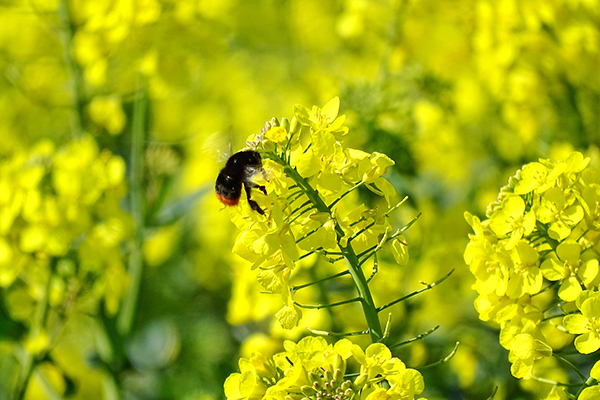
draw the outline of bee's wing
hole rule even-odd
[[[218,131],[206,137],[202,144],[202,151],[217,161],[221,164],[225,164],[227,160],[232,154],[232,140],[231,128],[226,131]]]

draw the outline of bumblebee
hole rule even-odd
[[[262,215],[264,215],[264,211],[260,207],[257,202],[251,199],[251,188],[258,188],[266,195],[266,188],[251,181],[252,178],[256,173],[263,172],[262,160],[260,155],[257,151],[251,150],[243,150],[232,155],[227,161],[225,166],[220,172],[216,180],[215,189],[216,194],[219,200],[227,206],[238,205],[242,190],[242,184],[246,192],[248,203],[252,209]]]

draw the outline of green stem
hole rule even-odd
[[[314,304],[316,305],[308,304],[309,305],[301,304],[299,303],[294,301],[295,305],[301,308],[308,309],[316,309],[318,310],[327,308],[331,308],[363,300],[359,297],[349,299],[334,303],[328,304]]]
[[[545,317],[540,321],[543,322],[553,319],[557,318],[561,318],[565,316],[564,314],[558,314],[556,315]]]
[[[418,369],[419,371],[423,371],[437,366],[448,362],[453,358],[457,351],[458,347],[460,344],[460,342],[456,342],[456,343],[451,353],[447,356],[442,359],[435,362],[431,364],[426,365],[419,368]]]
[[[333,279],[346,275],[350,272],[346,270],[328,277],[324,278],[305,284],[292,286],[291,289],[294,292],[301,289],[327,281]]]
[[[349,274],[347,270],[337,274],[321,279],[317,279],[316,268],[310,268],[309,273],[316,286],[318,290],[318,301],[323,304],[329,304],[330,302],[329,292],[324,284],[329,280],[344,276],[344,275]],[[332,308],[326,308],[326,312],[328,313],[330,321],[330,328],[332,331],[336,331],[340,328],[336,322],[335,314]],[[316,260],[313,264],[317,264]]]
[[[68,82],[71,108],[70,119],[72,132],[75,139],[83,137],[83,119],[84,105],[82,85],[82,72],[80,67],[75,60],[73,54],[73,43],[74,29],[71,16],[71,12],[68,0],[61,0],[58,7],[58,15],[61,25],[60,34],[60,38],[63,49],[63,57],[69,78]]]
[[[595,379],[591,377],[590,377],[581,385],[577,393],[575,398],[579,398],[580,394],[582,393],[584,389],[594,384]]]
[[[378,261],[377,254],[374,254],[374,258],[372,272],[368,279],[367,278],[367,283],[368,283],[374,278],[378,271],[379,270],[378,265]]]
[[[361,181],[348,190],[342,194],[334,201],[329,205],[329,209],[333,208],[334,206],[346,196],[364,184],[364,181],[361,180]]]
[[[383,338],[383,330],[380,323],[377,310],[366,279],[362,270],[357,256],[349,242],[345,247],[341,245],[342,240],[345,235],[340,225],[336,221],[335,229],[338,245],[343,256],[346,261],[349,271],[356,287],[370,333],[372,342],[380,342]],[[269,157],[282,165],[287,176],[291,178],[305,193],[319,212],[331,214],[331,209],[325,204],[323,200],[312,186],[297,171],[276,154],[269,152]]]
[[[378,308],[377,311],[382,311],[398,303],[407,299],[423,292],[429,290],[438,285],[448,278],[456,269],[452,269],[451,271],[441,278],[433,283],[429,284],[422,288],[402,297],[395,300],[389,303]]]
[[[316,335],[324,336],[341,337],[357,336],[370,334],[368,330],[363,331],[349,332],[337,332],[318,330],[312,329],[308,327],[306,329],[310,332]]]
[[[421,340],[433,333],[438,329],[439,329],[440,325],[438,325],[433,328],[410,339],[388,346],[388,348],[392,349],[398,347],[420,340]]]
[[[48,275],[47,281],[44,287],[39,300],[37,304],[32,328],[29,336],[34,337],[42,332],[45,324],[48,311],[48,300],[52,275],[52,270],[53,266],[51,264],[51,269]],[[29,353],[25,350],[26,353],[20,378],[16,388],[16,393],[14,398],[18,400],[23,400],[27,391],[28,385],[34,370],[37,363],[37,354],[33,354]]]
[[[419,217],[420,217],[421,213],[420,213],[410,221],[403,227],[398,229],[391,237],[388,237],[388,241],[400,235],[416,222]],[[350,237],[349,241],[353,240],[361,234],[375,225],[376,221],[373,221]],[[406,197],[398,203],[393,207],[388,210],[384,215],[386,218],[401,205],[409,198]]]
[[[493,399],[497,392],[499,387],[498,386],[494,386],[496,387],[494,388],[491,394],[487,399],[488,400],[493,400]]]
[[[144,162],[144,145],[146,129],[147,103],[147,96],[140,83],[138,91],[138,96],[134,104],[132,127],[131,172],[130,179],[131,191],[130,195],[131,203],[131,210],[134,227],[134,235],[129,264],[130,284],[124,299],[122,309],[117,321],[117,328],[120,336],[126,336],[130,333],[135,315],[141,282],[143,263],[142,249],[144,228],[145,208],[143,192]]]
[[[558,355],[553,353],[552,356],[558,359],[569,366],[581,379],[584,383],[585,382],[587,378],[586,377],[583,373],[580,372],[578,368],[574,366],[571,362],[564,358]]]
[[[531,379],[532,379],[536,381],[549,384],[554,386],[569,387],[578,387],[582,384],[579,383],[575,384],[569,383],[565,383],[544,378],[538,377],[532,374]]]

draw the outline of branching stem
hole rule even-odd
[[[348,269],[337,274],[312,282],[301,285],[292,286],[290,291],[294,292],[307,287],[323,282],[343,276],[349,274],[349,273]]]
[[[385,305],[378,308],[377,311],[379,312],[384,310],[398,303],[416,295],[425,291],[429,290],[438,285],[448,278],[454,271],[456,269],[452,269],[451,271],[444,276],[438,280],[430,284],[426,285],[426,286],[407,295],[393,301]]]
[[[345,333],[317,330],[312,329],[307,327],[307,330],[312,333],[318,335],[324,336],[343,337],[354,336],[365,335],[369,334],[369,330],[360,331]]]
[[[334,303],[328,304],[321,304],[307,305],[301,304],[295,301],[294,302],[295,305],[301,308],[308,309],[317,309],[317,310],[326,308],[330,308],[339,306],[356,302],[363,300],[359,297],[354,297],[356,298],[349,299]]]
[[[437,326],[410,339],[389,346],[387,347],[391,349],[405,345],[406,345],[415,341],[421,340],[433,333],[438,329],[439,329],[440,325],[437,325]]]
[[[456,342],[456,343],[453,349],[450,354],[442,359],[435,362],[431,364],[426,365],[417,369],[421,371],[446,363],[452,359],[456,353],[459,345],[460,345],[460,342]]]
[[[551,355],[561,361],[567,365],[581,378],[582,382],[586,382],[586,376],[581,373],[578,368],[574,366],[571,362],[564,358],[554,353]]]
[[[337,240],[341,253],[346,261],[349,272],[352,277],[358,293],[357,301],[361,303],[371,337],[372,342],[380,342],[383,338],[383,330],[378,315],[378,311],[376,307],[366,279],[362,270],[357,256],[349,242],[344,247],[340,244],[345,235],[341,227],[336,222],[335,229]],[[312,186],[300,174],[277,154],[269,152],[268,157],[277,162],[284,167],[284,172],[301,188],[318,211],[331,215],[331,209],[325,204],[323,200]]]

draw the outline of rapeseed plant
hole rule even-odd
[[[479,294],[475,306],[482,320],[494,322],[500,325],[500,344],[510,351],[509,359],[513,376],[524,379],[534,378],[549,383],[553,381],[535,375],[535,362],[553,356],[576,371],[583,381],[579,386],[588,393],[598,389],[589,386],[593,380],[585,377],[572,363],[560,356],[552,346],[548,336],[566,332],[572,334],[571,340],[579,353],[590,354],[600,349],[598,321],[600,317],[600,302],[597,294],[600,282],[597,215],[600,204],[600,171],[588,165],[590,159],[575,151],[562,161],[542,160],[525,165],[501,190],[497,200],[489,205],[485,221],[465,212],[466,221],[473,227],[474,232],[464,254],[465,259],[477,281],[473,287]],[[554,382],[555,386],[566,386],[567,382]]]
[[[342,306],[355,302],[361,305],[367,326],[362,332],[342,333],[311,330],[315,333],[330,336],[369,334],[373,343],[365,350],[346,339],[340,339],[332,345],[318,337],[306,337],[297,343],[285,341],[286,352],[277,354],[270,359],[256,353],[249,358],[240,359],[240,373],[233,373],[224,384],[228,399],[275,398],[289,399],[346,398],[369,398],[412,399],[424,389],[423,379],[418,371],[406,368],[403,362],[393,357],[389,348],[382,343],[390,333],[381,326],[378,313],[416,293],[377,307],[368,284],[377,272],[377,257],[380,250],[389,242],[394,259],[400,266],[406,264],[409,257],[407,241],[403,234],[417,218],[397,230],[393,228],[389,217],[406,199],[394,204],[395,188],[382,176],[395,162],[381,152],[370,153],[345,147],[342,140],[348,133],[344,115],[339,116],[339,99],[335,98],[321,108],[296,106],[292,120],[274,118],[266,123],[261,133],[248,137],[248,146],[262,155],[264,172],[255,174],[254,184],[265,188],[265,193],[251,189],[251,198],[264,212],[257,212],[243,193],[238,204],[230,209],[231,219],[241,231],[236,239],[233,251],[251,264],[251,268],[256,270],[259,283],[268,293],[278,295],[284,305],[274,315],[284,329],[292,329],[300,323],[303,309],[322,309]],[[339,278],[346,275],[351,275],[358,296],[330,304],[302,305],[296,297],[300,290],[327,280]],[[345,260],[346,268],[340,272],[315,282],[299,285],[290,283],[302,259],[317,255],[332,263]],[[352,200],[350,195],[362,186],[385,199],[380,209],[369,208]],[[360,366],[360,371],[354,380],[345,376],[346,362],[351,356]],[[374,263],[373,274],[367,279],[362,266],[372,258]],[[445,277],[419,291],[429,289],[442,281]]]

